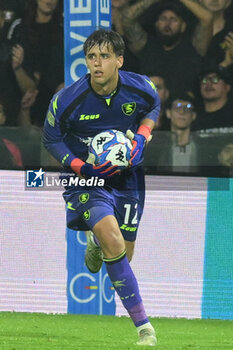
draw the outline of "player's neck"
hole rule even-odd
[[[119,77],[117,76],[116,78],[109,80],[109,81],[102,84],[91,80],[91,85],[94,91],[99,95],[105,96],[109,95],[116,90],[118,83],[118,81]]]

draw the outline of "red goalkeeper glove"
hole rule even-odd
[[[134,134],[131,130],[127,130],[126,134],[129,139],[131,140],[133,147],[130,154],[131,156],[129,163],[130,163],[131,167],[135,167],[143,162],[143,153],[146,143],[150,141],[152,137],[151,134],[151,128],[145,125],[141,125],[138,130],[136,134]]]
[[[108,161],[101,165],[97,166],[94,165],[87,162],[85,162],[78,158],[76,158],[72,160],[71,165],[72,170],[77,173],[77,174],[86,178],[95,177],[101,178],[105,179],[110,177],[119,173],[120,171],[117,166],[112,166],[110,161]],[[90,160],[90,156],[88,159]]]

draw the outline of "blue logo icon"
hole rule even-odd
[[[27,170],[26,175],[26,187],[35,188],[39,188],[44,187],[44,176],[45,172],[44,172],[41,167],[40,170]]]

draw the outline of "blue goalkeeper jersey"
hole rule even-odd
[[[142,120],[148,118],[156,121],[158,117],[160,109],[160,102],[158,94],[155,87],[148,77],[130,72],[119,71],[119,78],[116,90],[107,96],[98,95],[91,87],[89,74],[83,77],[76,82],[55,94],[50,103],[44,126],[44,143],[49,152],[65,167],[69,167],[73,159],[77,157],[85,161],[88,156],[88,147],[92,138],[103,130],[112,129],[116,129],[125,133],[128,129],[136,132]]]

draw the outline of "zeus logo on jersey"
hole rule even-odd
[[[80,120],[89,120],[98,119],[100,118],[100,114],[96,114],[90,115],[82,114],[79,119]]]
[[[127,226],[126,224],[122,224],[120,227],[120,229],[124,229],[123,230],[132,232],[136,231],[137,227],[135,227]]]

